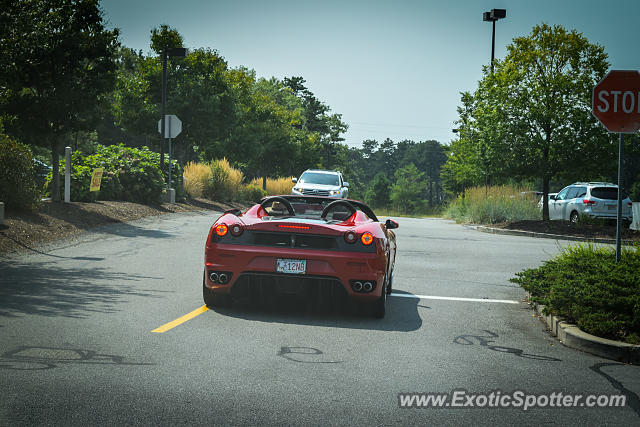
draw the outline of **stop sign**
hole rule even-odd
[[[602,123],[609,132],[624,133],[636,133],[640,128],[640,72],[633,70],[612,70],[594,87],[592,102],[593,107],[592,111],[594,116]]]

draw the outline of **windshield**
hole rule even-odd
[[[338,174],[332,174],[313,172],[304,172],[300,178],[299,183],[316,184],[327,185],[340,186]]]

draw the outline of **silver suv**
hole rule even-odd
[[[299,179],[293,178],[292,180],[295,184],[292,190],[292,194],[301,195],[326,196],[336,198],[348,198],[348,182],[344,181],[341,172],[335,171],[309,169],[302,173]]]
[[[566,187],[554,196],[550,196],[549,205],[549,215],[551,220],[568,220],[572,222],[577,222],[580,215],[587,215],[594,218],[615,219],[617,216],[617,208],[618,186],[614,184],[601,182],[577,182]],[[622,216],[623,220],[632,221],[632,202],[623,191],[622,210]]]

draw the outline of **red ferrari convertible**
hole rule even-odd
[[[227,210],[211,227],[205,246],[203,289],[204,303],[209,306],[218,306],[241,300],[265,301],[272,300],[283,294],[292,294],[321,301],[350,298],[370,306],[375,317],[382,318],[385,314],[386,297],[391,291],[393,270],[396,252],[396,239],[393,231],[399,224],[389,218],[385,223],[380,223],[371,209],[360,201],[323,197],[284,195],[267,197],[243,213],[238,210]]]

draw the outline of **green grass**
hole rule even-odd
[[[530,195],[529,188],[516,186],[496,186],[486,187],[482,186],[467,189],[464,196],[461,195],[447,206],[444,213],[445,218],[453,219],[460,223],[491,224],[516,221],[541,219],[541,213],[537,205],[536,197]]]
[[[567,248],[558,256],[546,262],[539,268],[526,270],[517,274],[511,281],[520,285],[531,294],[532,301],[544,305],[547,314],[552,313],[574,323],[583,330],[588,333],[605,338],[623,341],[634,344],[640,344],[640,245],[624,249],[619,264],[615,260],[615,248],[590,244],[579,244]]]
[[[419,218],[442,218],[443,214],[443,208],[441,207],[431,209],[427,209],[421,212],[411,213],[402,212],[395,209],[387,208],[379,208],[373,209],[377,217],[396,217]]]

